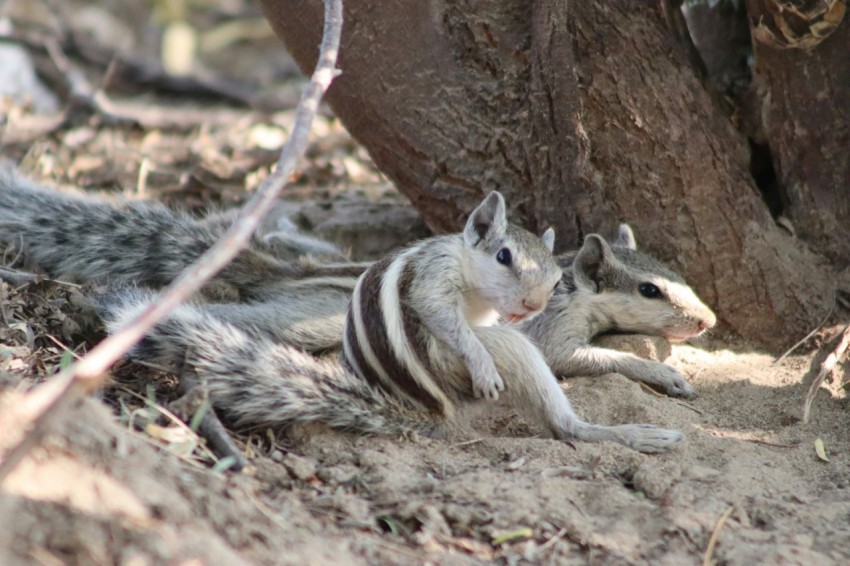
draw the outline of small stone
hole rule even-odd
[[[359,471],[355,466],[343,464],[336,466],[319,469],[317,475],[319,478],[329,484],[334,485],[346,484],[350,483],[356,479]]]
[[[644,493],[647,498],[654,499],[659,499],[674,483],[678,481],[682,474],[680,467],[674,463],[659,463],[652,460],[640,466],[633,476],[634,489]]]
[[[306,480],[314,476],[317,470],[317,463],[312,459],[289,453],[283,457],[282,462],[292,477],[301,480]]]

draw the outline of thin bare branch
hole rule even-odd
[[[823,381],[832,371],[850,344],[850,324],[844,328],[838,344],[835,348],[826,358],[821,364],[821,368],[818,374],[812,383],[805,398],[803,412],[803,424],[808,423],[810,414],[811,405]]]
[[[312,122],[317,112],[321,98],[338,72],[335,66],[339,48],[342,24],[342,0],[325,0],[325,13],[323,35],[318,62],[309,83],[305,87],[297,109],[292,133],[282,149],[275,170],[242,209],[236,221],[223,237],[195,263],[190,266],[145,309],[124,326],[99,344],[80,360],[58,374],[55,378],[33,390],[25,401],[36,416],[31,429],[20,442],[6,454],[0,466],[0,483],[40,441],[47,432],[53,419],[66,407],[89,392],[101,386],[106,378],[105,372],[155,325],[184,300],[193,294],[238,254],[255,231],[294,171],[298,161],[305,152]]]
[[[804,337],[790,348],[774,361],[774,365],[779,364],[783,359],[789,355],[813,336],[824,325],[835,310],[838,294],[837,288],[833,292],[833,299],[830,308],[827,313],[817,326],[813,329]]]

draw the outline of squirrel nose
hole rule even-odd
[[[536,311],[542,309],[542,303],[533,299],[523,299],[522,304],[524,307],[530,311]]]

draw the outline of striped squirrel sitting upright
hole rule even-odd
[[[503,197],[494,191],[471,213],[463,233],[429,238],[372,265],[357,282],[345,324],[343,366],[327,359],[319,360],[247,328],[238,328],[197,309],[164,320],[143,339],[133,356],[161,364],[181,363],[205,381],[217,412],[239,427],[276,427],[290,422],[316,421],[369,433],[421,432],[431,434],[452,429],[463,406],[482,396],[495,400],[501,391],[512,404],[560,440],[614,441],[644,452],[662,452],[682,441],[681,432],[647,425],[600,426],[579,419],[536,346],[522,332],[507,326],[493,326],[500,316],[517,323],[540,314],[561,278],[561,271],[551,254],[555,234],[550,229],[540,238],[506,222]],[[100,306],[110,329],[117,327],[147,301],[139,292],[119,295],[117,301],[106,301]]]
[[[505,386],[492,357],[472,328],[494,326],[500,317],[516,322],[532,318],[542,312],[562,275],[551,254],[555,235],[551,228],[544,233],[541,242],[524,230],[507,223],[504,200],[500,193],[494,191],[471,214],[462,234],[431,238],[375,263],[359,280],[352,295],[343,335],[344,360],[354,372],[374,385],[380,385],[424,407],[447,414],[461,395],[470,393],[463,372],[470,376],[473,396],[497,400]],[[458,358],[467,372],[439,370],[451,358]]]
[[[613,371],[664,389],[669,395],[690,396],[694,390],[673,366],[590,345],[594,335],[614,330],[663,336],[673,341],[690,338],[713,326],[716,318],[679,276],[650,257],[637,251],[631,230],[623,224],[619,239],[609,246],[601,236],[589,235],[580,251],[558,256],[564,275],[562,284],[542,315],[523,327],[540,344],[549,364],[558,375],[597,375]],[[63,194],[43,188],[0,166],[0,241],[16,244],[21,240],[32,261],[52,276],[136,283],[155,288],[168,282],[225,230],[226,224],[219,216],[201,221],[158,205],[136,202],[117,208],[99,199]],[[301,255],[314,258],[311,262],[340,261],[343,256],[323,241],[282,233],[254,239],[247,250],[210,285],[225,288],[225,292],[206,293],[218,298],[234,295],[241,301],[182,306],[172,317],[185,316],[189,321],[210,315],[248,332],[260,332],[276,341],[293,345],[313,353],[341,348],[343,321],[356,280],[353,276],[293,277]],[[349,275],[358,275],[366,266],[352,263]],[[327,275],[346,275],[334,266]]]

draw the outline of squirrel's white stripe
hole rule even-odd
[[[418,401],[412,398],[400,388],[388,375],[372,349],[362,318],[361,302],[362,284],[366,274],[364,273],[358,280],[352,296],[350,323],[353,323],[357,342],[364,359],[385,386],[398,398],[408,400],[418,407],[424,409]],[[345,354],[358,376],[365,380],[364,368],[358,366],[351,347],[348,343],[347,331],[344,335],[344,344]]]
[[[364,376],[363,371],[360,367],[354,354],[348,337],[348,324],[354,324],[354,313],[354,300],[357,295],[357,291],[356,287],[351,300],[351,317],[346,322],[343,328],[343,339],[342,343],[345,360],[349,363],[354,373],[361,378]],[[355,335],[356,333],[356,325],[355,327]]]
[[[380,301],[383,318],[390,348],[415,381],[440,402],[447,412],[447,416],[451,417],[453,405],[431,375],[422,364],[408,341],[404,328],[399,292],[400,278],[411,256],[419,252],[421,245],[412,247],[400,255],[392,262],[383,275],[380,290]]]

